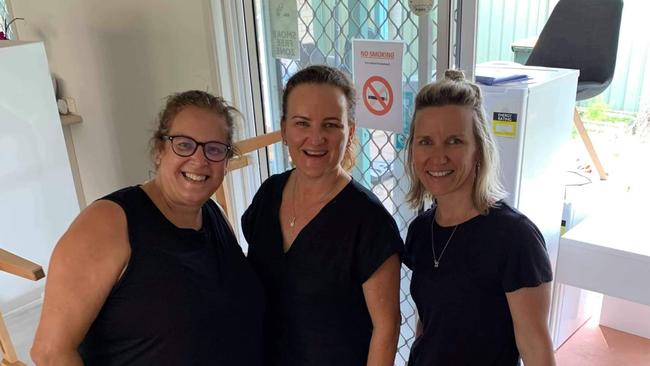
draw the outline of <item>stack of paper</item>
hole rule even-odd
[[[486,85],[502,84],[507,82],[528,80],[526,79],[530,78],[526,74],[516,73],[515,70],[503,69],[482,69],[475,77],[475,81]]]

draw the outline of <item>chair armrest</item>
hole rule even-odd
[[[0,271],[4,271],[30,280],[37,281],[46,276],[41,266],[0,248]]]

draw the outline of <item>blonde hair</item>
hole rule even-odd
[[[504,197],[505,193],[498,179],[499,167],[499,160],[497,148],[483,111],[482,102],[482,95],[479,87],[471,81],[466,80],[463,72],[459,70],[447,70],[442,79],[424,86],[419,92],[415,101],[415,110],[412,118],[407,145],[407,159],[406,170],[410,180],[410,186],[406,201],[413,207],[420,207],[423,203],[425,198],[433,198],[417,177],[415,173],[413,158],[413,145],[415,121],[418,112],[427,107],[439,107],[452,105],[470,108],[473,113],[473,131],[479,155],[476,167],[476,176],[473,187],[472,199],[475,206],[482,214],[487,214],[489,208],[494,207],[497,201]]]

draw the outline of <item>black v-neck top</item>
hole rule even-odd
[[[202,206],[203,226],[200,230],[178,228],[165,217],[140,187],[128,187],[102,198],[114,202],[121,206],[126,215],[131,255],[126,271],[112,290],[86,335],[79,350],[85,365],[238,365],[261,366],[263,349],[262,336],[264,302],[261,284],[245,258],[227,222],[216,204],[210,200]]]
[[[403,245],[395,222],[376,196],[353,180],[329,202],[320,211],[300,232],[288,251],[284,254],[279,215],[283,189],[292,171],[270,177],[263,183],[242,219],[242,228],[249,246],[248,258],[261,279],[267,295],[267,311],[265,319],[266,364],[287,366],[330,365],[366,365],[372,329],[372,323],[366,306],[362,285],[387,258],[402,251]]]

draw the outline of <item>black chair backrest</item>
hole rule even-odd
[[[613,76],[615,67],[623,4],[622,0],[560,0],[552,12],[539,37],[525,65],[580,69],[579,81],[603,83],[609,84]]]

